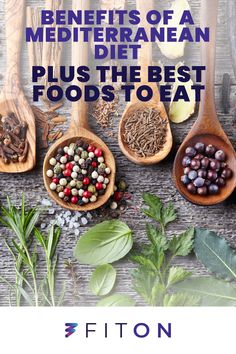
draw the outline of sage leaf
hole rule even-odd
[[[179,293],[175,294],[166,294],[164,298],[163,305],[167,307],[178,306],[198,306],[201,300],[201,297],[193,295],[191,295],[187,293]]]
[[[210,277],[195,277],[186,280],[180,283],[174,285],[174,289],[183,292],[191,293],[193,295],[202,297],[201,306],[236,306],[236,288],[230,283]]]
[[[194,250],[197,257],[203,264],[208,270],[215,274],[219,277],[228,280],[236,280],[236,255],[234,250],[229,245],[225,239],[220,237],[215,233],[205,229],[199,228],[195,230],[195,239]]]
[[[135,306],[135,302],[131,297],[127,295],[117,294],[113,294],[113,295],[106,297],[100,300],[97,304],[97,306],[110,307],[118,306],[123,307],[128,307]]]
[[[112,289],[113,289],[116,279],[116,271],[111,265],[107,264],[98,267],[93,273],[90,281],[89,286],[90,289],[93,294],[99,296],[103,296],[109,294]]]
[[[169,287],[176,283],[184,280],[192,274],[192,273],[185,270],[184,268],[180,267],[174,267],[174,266],[170,268],[167,282],[167,286]]]
[[[190,228],[178,236],[175,235],[169,242],[169,247],[168,247],[171,253],[175,256],[186,256],[192,251],[194,240],[193,241],[194,233],[194,228]]]
[[[133,244],[132,232],[128,226],[124,223],[118,220],[112,220],[108,221],[105,221],[91,228],[81,237],[77,243],[74,253],[75,258],[82,264],[87,264],[96,266],[115,262],[127,255],[131,249]]]

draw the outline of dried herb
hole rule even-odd
[[[76,261],[72,261],[71,259],[67,259],[65,262],[65,269],[67,270],[69,279],[69,284],[71,287],[71,293],[73,301],[73,304],[76,305],[80,297],[79,288],[79,278],[77,274],[76,267],[78,262]]]
[[[5,116],[0,115],[0,156],[3,160],[6,165],[11,162],[15,163],[20,162],[25,162],[27,158],[29,146],[28,142],[27,137],[28,124],[25,122],[21,122],[15,114],[12,112]]]
[[[91,114],[92,116],[102,128],[106,128],[110,126],[111,124],[111,118],[113,114],[117,113],[117,105],[119,101],[119,96],[117,92],[115,94],[115,98],[114,100],[110,102],[106,102],[101,98],[100,98],[94,103]]]
[[[124,139],[128,146],[132,150],[138,155],[142,157],[148,157],[153,156],[159,152],[162,149],[166,142],[167,132],[167,118],[162,118],[159,111],[150,107],[145,109],[139,109],[128,116],[125,124],[124,135]]]

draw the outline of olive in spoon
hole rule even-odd
[[[236,156],[232,145],[221,126],[217,116],[214,95],[215,60],[216,42],[216,34],[218,6],[218,0],[202,0],[201,7],[201,27],[210,27],[210,42],[201,44],[202,63],[206,68],[204,79],[205,90],[204,91],[201,100],[199,115],[197,120],[189,133],[178,150],[174,163],[173,174],[174,181],[178,190],[186,199],[195,204],[207,206],[217,204],[228,198],[234,190],[236,185]],[[218,194],[210,195],[191,194],[181,182],[181,177],[183,174],[183,170],[182,161],[185,154],[185,151],[188,146],[194,146],[197,142],[201,142],[207,145],[214,145],[218,150],[222,150],[226,153],[228,167],[233,171],[233,176],[227,181],[226,186],[222,187]]]
[[[127,105],[119,125],[119,137],[118,135],[120,149],[127,158],[133,162],[140,165],[153,165],[163,160],[169,153],[172,147],[172,135],[168,117],[164,106],[160,99],[160,94],[156,83],[152,83],[148,82],[148,68],[152,63],[152,42],[140,42],[141,46],[139,50],[139,58],[138,63],[141,68],[141,82],[135,84],[135,89],[131,97],[131,101]],[[157,153],[152,156],[141,157],[130,148],[125,139],[125,126],[128,118],[134,113],[138,111],[147,109],[148,108],[155,110],[159,112],[162,119],[166,120],[167,126],[166,137],[164,146]],[[146,16],[147,12],[154,9],[153,0],[136,0],[137,9],[140,13],[140,18],[141,20],[139,26],[144,27],[148,34],[151,26],[147,23]],[[142,102],[138,99],[136,94],[139,87],[144,85],[149,86],[153,92],[153,96],[151,100],[147,102]]]
[[[79,101],[73,103],[71,121],[70,127],[66,134],[50,148],[45,158],[43,170],[45,186],[51,198],[62,207],[70,210],[79,211],[86,211],[93,210],[101,206],[108,201],[114,190],[115,176],[116,169],[114,157],[105,143],[98,137],[89,130],[88,119],[88,105],[82,97]],[[75,143],[79,139],[102,150],[106,165],[110,168],[111,172],[109,176],[110,181],[107,187],[104,195],[98,197],[97,202],[90,202],[81,206],[66,202],[59,198],[58,194],[50,189],[51,180],[46,173],[50,167],[49,163],[50,159],[56,155],[58,149],[61,147],[67,146],[71,143]],[[72,54],[73,66],[77,67],[82,66],[87,66],[88,60],[88,43],[84,43],[81,36],[78,43],[72,43]],[[74,11],[80,10],[84,11],[89,9],[89,0],[73,0],[73,7]],[[84,84],[79,83],[80,88],[84,91]],[[76,80],[73,85],[79,85]]]

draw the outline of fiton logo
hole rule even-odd
[[[70,337],[74,332],[75,334],[76,328],[78,325],[78,323],[65,323],[66,328],[65,331],[66,332],[65,336],[66,338]]]

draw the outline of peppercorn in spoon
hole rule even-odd
[[[201,43],[202,61],[202,65],[206,66],[206,71],[204,77],[204,81],[205,89],[202,97],[198,119],[185,139],[179,149],[174,162],[173,176],[176,186],[179,191],[186,199],[195,204],[202,205],[213,205],[222,202],[231,195],[235,188],[236,184],[236,159],[235,152],[232,145],[221,126],[217,117],[214,96],[215,56],[218,0],[202,0],[201,7],[201,27],[210,27],[210,43]]]
[[[156,83],[152,83],[148,82],[148,68],[152,63],[152,43],[148,42],[140,42],[141,46],[139,50],[139,65],[141,68],[141,82],[135,84],[135,89],[131,97],[131,101],[127,105],[119,125],[119,145],[121,150],[128,159],[135,163],[142,165],[150,165],[155,164],[163,160],[169,153],[172,147],[172,135],[168,117],[164,106],[160,99],[160,94]],[[149,10],[153,10],[153,0],[136,0],[137,8],[140,12],[140,16],[141,20],[139,26],[144,27],[148,34],[150,25],[147,23],[146,16]],[[137,91],[140,86],[146,86],[152,89],[153,95],[151,100],[147,102],[140,101],[137,97]]]
[[[30,170],[34,167],[36,160],[36,147],[35,122],[33,113],[25,97],[20,84],[20,75],[19,68],[21,47],[23,32],[23,25],[25,5],[25,0],[18,1],[16,0],[5,0],[5,7],[6,42],[7,46],[7,66],[5,78],[5,84],[0,96],[0,172],[13,173],[21,173]]]
[[[93,210],[101,206],[108,201],[114,190],[115,175],[116,169],[114,157],[104,142],[89,130],[88,121],[88,105],[82,97],[78,102],[74,102],[72,106],[72,112],[70,128],[65,135],[50,148],[45,158],[43,170],[45,186],[50,196],[53,200],[64,208],[79,211],[86,211]],[[77,43],[72,43],[72,59],[74,67],[87,66],[88,58],[88,43],[83,43],[82,36]],[[74,11],[80,10],[84,11],[89,9],[89,0],[73,0],[73,7]],[[84,84],[78,83],[83,92]],[[77,81],[73,84],[78,85]]]

